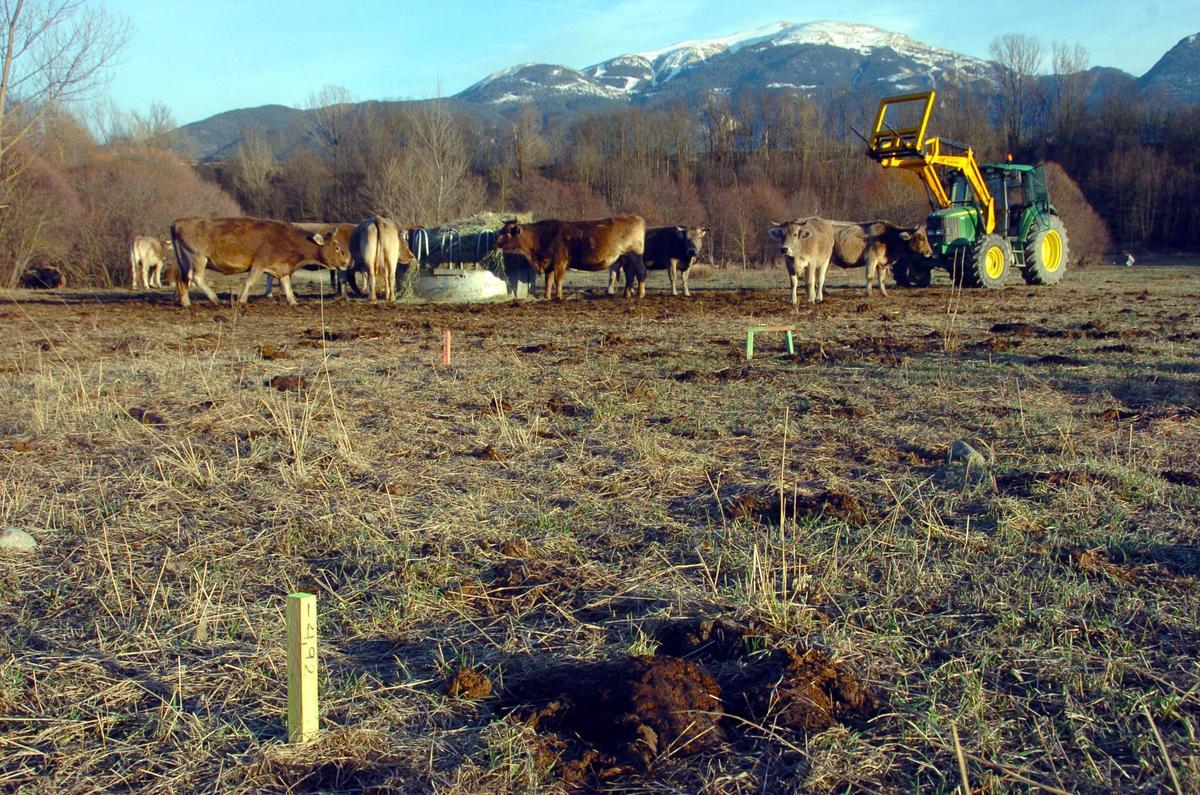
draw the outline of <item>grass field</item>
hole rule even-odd
[[[1200,786],[1200,415],[1200,269],[1141,266],[1074,271],[1060,287],[956,292],[945,282],[866,301],[855,274],[839,274],[823,306],[788,307],[782,271],[695,282],[692,300],[663,295],[661,273],[641,303],[603,297],[595,277],[570,276],[564,303],[374,306],[321,301],[311,291],[294,310],[278,300],[180,311],[165,292],[8,293],[0,307],[8,342],[0,355],[0,525],[27,529],[40,544],[32,553],[0,552],[0,789],[35,792],[531,792],[596,788],[624,792],[952,792],[966,777],[973,792],[1195,792]],[[310,745],[286,744],[284,595],[300,589],[318,595],[323,735]],[[798,350],[789,357],[780,335],[759,337],[753,362],[743,356],[746,327],[760,322],[795,324]],[[949,446],[961,438],[984,454],[986,466],[946,462]],[[442,329],[453,329],[453,365],[440,366]]]

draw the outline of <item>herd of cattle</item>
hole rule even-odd
[[[300,224],[258,218],[184,218],[172,223],[169,240],[138,236],[129,250],[133,287],[162,287],[162,269],[168,253],[173,251],[178,263],[177,293],[181,306],[190,306],[190,289],[197,286],[215,304],[219,299],[204,278],[209,267],[226,275],[248,274],[238,301],[244,305],[255,282],[268,275],[280,280],[289,304],[296,305],[290,278],[301,267],[326,268],[338,275],[354,271],[366,273],[370,301],[380,294],[389,301],[396,301],[397,266],[417,263],[404,232],[393,220],[376,216],[355,224]],[[522,256],[545,280],[545,297],[561,299],[565,270],[610,271],[608,293],[615,293],[618,273],[625,273],[625,296],[644,296],[647,269],[668,269],[673,294],[678,294],[677,280],[681,275],[683,294],[689,297],[688,272],[701,250],[707,227],[675,226],[647,228],[639,215],[621,215],[593,221],[546,220],[527,223],[507,220],[495,234],[494,251]],[[798,304],[799,271],[806,271],[809,303],[822,301],[826,271],[831,263],[844,268],[866,267],[866,290],[869,297],[873,280],[886,297],[885,279],[891,266],[901,258],[932,255],[924,227],[902,228],[885,221],[850,223],[813,217],[772,225],[768,233],[779,245],[791,282],[791,304]],[[343,296],[347,279],[337,278]]]

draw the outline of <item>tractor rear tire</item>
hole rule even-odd
[[[1046,225],[1039,228],[1031,234],[1025,243],[1025,265],[1022,269],[1022,276],[1029,285],[1053,285],[1061,281],[1064,277],[1069,256],[1069,241],[1063,222],[1056,216],[1048,216]]]
[[[921,259],[911,257],[898,260],[893,267],[893,275],[898,286],[909,288],[924,288],[930,286],[932,275],[932,269]]]
[[[966,254],[961,265],[955,268],[955,282],[963,287],[997,289],[1003,288],[1013,257],[1013,253],[1010,245],[1004,237],[994,234],[988,234],[982,236]]]

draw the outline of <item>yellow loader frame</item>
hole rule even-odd
[[[995,226],[995,200],[987,186],[971,148],[933,136],[926,139],[926,130],[934,103],[936,92],[932,90],[927,92],[889,97],[881,100],[873,131],[868,143],[870,156],[886,168],[900,168],[917,173],[940,208],[951,207],[951,201],[936,170],[940,166],[962,173],[972,188],[980,205],[986,234],[993,233]],[[897,129],[888,124],[886,117],[890,107],[920,103],[919,122],[916,126]]]

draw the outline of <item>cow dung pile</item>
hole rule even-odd
[[[774,731],[814,732],[840,723],[863,727],[881,711],[881,701],[857,676],[815,649],[763,648],[776,634],[768,628],[718,619],[694,619],[665,624],[655,633],[661,647],[657,656],[631,656],[615,661],[595,663],[562,663],[510,675],[500,699],[500,711],[534,730],[533,757],[539,768],[552,769],[567,786],[592,786],[624,776],[646,774],[665,753],[675,757],[718,751],[764,725]]]

